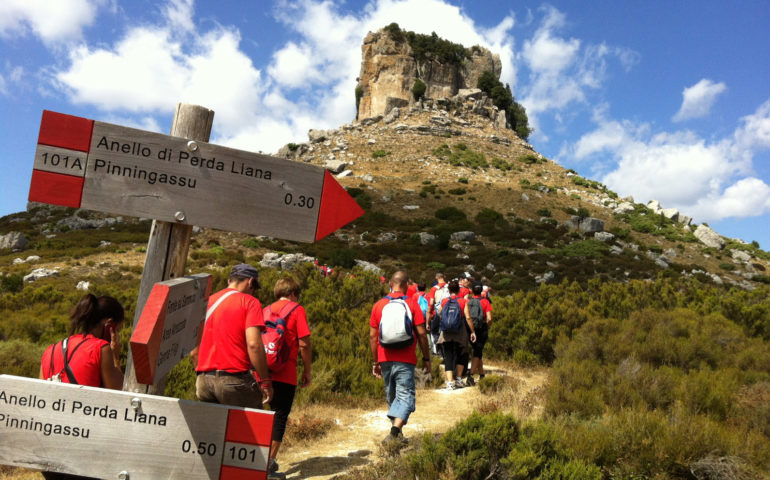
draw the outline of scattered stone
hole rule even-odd
[[[324,168],[334,174],[338,174],[344,171],[348,167],[347,163],[339,160],[333,160],[325,162]]]
[[[369,139],[367,142],[367,144],[372,145],[376,144],[376,140],[374,139]],[[404,127],[407,127],[405,124]]]
[[[411,211],[416,210],[417,210],[421,207],[418,205],[406,205],[402,207],[405,210]]]
[[[49,277],[54,276],[58,276],[58,272],[59,271],[45,268],[37,268],[27,275],[23,277],[23,282],[32,282],[40,279]]]
[[[308,136],[311,143],[318,143],[322,142],[326,140],[332,136],[329,130],[322,130],[310,129],[308,132]]]
[[[610,247],[610,254],[615,255],[620,255],[623,253],[623,249],[620,247],[616,245],[614,245]]]
[[[621,202],[613,211],[613,213],[617,214],[621,214],[633,212],[635,208],[633,204],[629,202]]]
[[[752,258],[750,254],[744,251],[735,249],[731,249],[731,256],[733,260],[736,260],[740,262],[745,262],[743,263],[749,262]]]
[[[529,197],[526,193],[522,193],[521,196],[521,200],[527,202],[531,199]]]
[[[0,235],[0,249],[10,249],[13,251],[20,251],[25,249],[29,242],[27,238],[23,233],[19,232],[11,232],[5,235]]]
[[[364,181],[369,182],[373,182],[374,180],[373,176],[370,174],[366,174],[360,177]]]
[[[101,240],[99,246],[101,248],[106,247],[112,244],[111,243],[111,242],[103,240]]]
[[[88,291],[90,287],[90,282],[86,281],[79,281],[77,285],[76,284],[76,289],[79,290],[84,291]]]
[[[474,241],[476,238],[476,234],[471,231],[462,231],[458,232],[451,233],[450,240],[456,242],[463,242]]]
[[[678,221],[679,217],[679,212],[678,210],[674,208],[669,208],[671,209],[662,209],[660,212],[663,216],[674,221]]]
[[[705,225],[701,224],[697,228],[694,233],[695,237],[704,244],[709,247],[720,249],[720,250],[724,248],[725,244],[724,240],[719,234],[709,227]]]
[[[555,280],[555,275],[553,271],[549,271],[545,273],[546,274],[536,276],[535,278],[535,282],[539,284],[553,282],[554,278]]]
[[[420,241],[421,245],[430,245],[436,243],[437,239],[438,238],[434,235],[430,234],[426,232],[421,232],[418,234]]]
[[[495,265],[491,263],[488,263],[485,268],[486,268],[486,270],[494,272],[496,269]]]
[[[665,257],[661,256],[655,260],[655,264],[662,268],[669,268],[669,264],[665,261]]]
[[[611,233],[602,231],[594,233],[594,237],[595,239],[602,242],[607,242],[611,241],[616,237]]]
[[[712,280],[712,281],[718,285],[723,285],[724,282],[723,281],[719,276],[715,274],[707,273],[707,274]]]
[[[370,126],[377,123],[382,120],[383,116],[381,115],[377,115],[377,116],[364,119],[360,122],[362,126]]]
[[[394,107],[394,108],[390,110],[388,114],[382,119],[385,124],[389,124],[393,122],[398,119],[400,115],[400,111],[398,107]]]
[[[25,263],[25,260],[21,258],[16,258],[12,261],[12,265],[17,265]]]
[[[394,241],[397,239],[397,235],[395,233],[389,232],[384,232],[377,236],[377,241],[382,243],[383,242],[389,242]]]
[[[356,259],[355,261],[356,265],[362,268],[366,271],[370,271],[380,275],[383,273],[383,270],[379,267],[369,262],[361,260]]]
[[[301,254],[280,254],[273,252],[269,252],[265,254],[260,262],[260,265],[265,268],[273,268],[285,270],[291,270],[303,263],[313,263],[316,258]]]

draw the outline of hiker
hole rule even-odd
[[[124,322],[124,309],[114,297],[104,296],[98,298],[91,294],[85,294],[70,313],[69,336],[61,341],[49,346],[43,353],[39,374],[39,378],[67,383],[121,390],[123,385],[123,373],[120,367],[119,360],[121,345],[118,332]],[[91,477],[44,471],[42,475],[47,480],[91,479]]]
[[[446,288],[446,281],[443,273],[437,272],[435,277],[437,282],[431,289],[427,296],[429,303],[429,309],[428,316],[426,320],[427,324],[427,328],[430,333],[431,341],[431,350],[434,355],[441,355],[441,349],[438,345],[439,332],[439,317],[441,302],[444,298],[449,296],[448,292]]]
[[[253,266],[243,263],[234,266],[231,270],[227,287],[212,295],[209,300],[205,323],[199,347],[191,352],[191,356],[197,363],[196,396],[201,401],[253,408],[262,408],[263,403],[269,403],[273,396],[273,389],[267,368],[265,352],[261,336],[265,328],[261,304],[254,295],[260,287],[258,272]],[[257,372],[259,383],[252,374],[252,369]]]
[[[480,281],[482,285],[483,290],[482,291],[481,297],[487,299],[490,303],[491,304],[492,303],[491,296],[491,289],[489,285],[489,280],[486,276],[482,276]]]
[[[462,380],[462,375],[468,360],[468,340],[470,331],[470,341],[475,343],[476,339],[475,331],[468,312],[466,300],[458,296],[460,290],[459,281],[453,280],[446,285],[450,296],[442,300],[440,311],[440,334],[438,343],[442,348],[445,370],[446,388],[450,390],[461,388],[465,386]]]
[[[470,298],[471,293],[471,289],[473,282],[473,277],[468,272],[464,272],[459,280],[460,290],[457,296],[465,299]]]
[[[390,281],[391,292],[386,296],[375,303],[371,312],[369,337],[372,360],[372,372],[375,377],[384,379],[386,398],[389,409],[387,415],[391,422],[391,430],[382,443],[395,442],[406,443],[402,430],[415,408],[415,368],[417,361],[415,345],[419,342],[425,372],[430,373],[431,364],[425,327],[425,320],[417,303],[406,296],[407,276],[404,271],[396,271]]]
[[[489,331],[489,327],[492,322],[492,306],[489,300],[483,297],[483,286],[480,282],[473,285],[473,296],[467,301],[467,308],[476,333],[476,340],[471,343],[472,352],[471,367],[467,380],[470,385],[475,385],[473,374],[479,374],[479,380],[484,378],[483,357],[483,349],[488,339]]]
[[[303,367],[300,386],[305,387],[311,383],[311,371],[312,351],[309,329],[305,309],[298,304],[301,288],[298,282],[292,277],[278,279],[274,287],[274,297],[278,300],[263,310],[267,331],[262,341],[268,347],[269,334],[273,324],[268,325],[268,321],[281,325],[284,333],[275,335],[283,337],[276,341],[279,351],[275,352],[273,366],[270,366],[270,355],[268,358],[274,394],[270,404],[271,409],[275,412],[272,435],[272,441],[269,457],[268,478],[284,478],[285,476],[278,473],[279,468],[276,458],[283,439],[289,414],[292,408],[298,381],[297,374],[297,358],[301,355]]]

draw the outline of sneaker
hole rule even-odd
[[[467,386],[474,386],[476,383],[473,376],[471,375],[466,378],[465,382]]]
[[[454,383],[455,387],[453,388],[458,389],[460,389],[465,387],[466,386],[463,382],[462,379],[456,379]]]
[[[408,444],[408,439],[402,435],[404,434],[400,432],[396,437],[390,434],[388,434],[381,442],[382,445],[387,446],[392,444],[395,445],[404,445]]]

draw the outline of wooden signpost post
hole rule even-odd
[[[271,439],[273,412],[103,389],[4,375],[0,375],[0,464],[39,469],[107,479],[137,480],[146,479],[208,480],[266,480],[267,461]]]

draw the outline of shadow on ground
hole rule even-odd
[[[345,472],[351,468],[365,465],[371,462],[367,458],[372,452],[369,450],[360,450],[351,452],[345,457],[315,457],[304,460],[300,462],[291,464],[291,467],[284,472],[288,479],[308,479],[320,476],[327,476]]]

